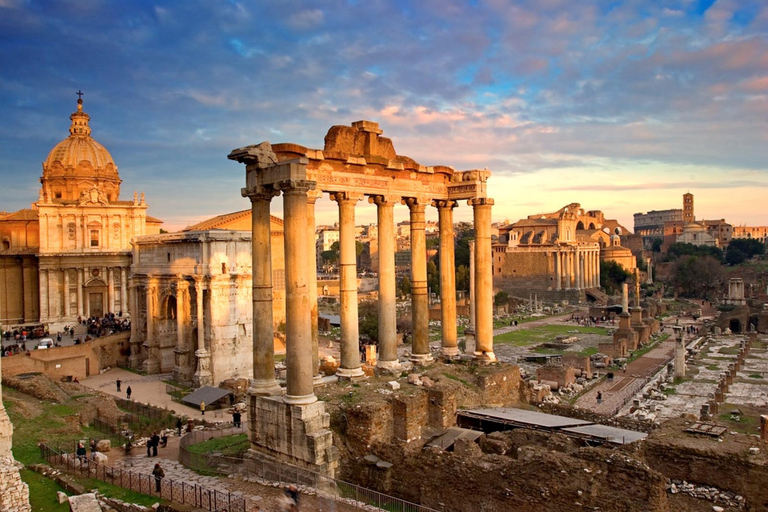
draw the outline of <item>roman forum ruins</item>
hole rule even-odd
[[[475,232],[474,291],[476,344],[473,356],[480,362],[496,361],[493,349],[491,215],[492,199],[486,196],[486,182],[491,173],[483,169],[458,172],[447,166],[423,166],[408,157],[397,155],[391,140],[382,136],[377,123],[361,120],[349,126],[333,126],[326,135],[324,150],[311,149],[295,144],[261,144],[233,150],[228,157],[246,165],[246,187],[240,192],[252,202],[253,350],[253,378],[250,409],[252,442],[258,456],[273,457],[332,475],[336,466],[327,414],[313,392],[318,381],[316,260],[315,255],[315,203],[325,193],[339,205],[340,238],[341,364],[337,376],[348,379],[363,378],[358,343],[357,276],[354,232],[356,203],[367,196],[369,202],[376,205],[380,245],[379,270],[379,357],[377,366],[384,371],[399,369],[396,345],[396,294],[393,208],[399,203],[409,207],[411,228],[411,264],[413,341],[410,359],[415,364],[427,364],[433,359],[429,348],[425,212],[428,205],[438,209],[440,232],[440,275],[442,291],[442,357],[458,356],[453,245],[453,210],[461,199],[473,208]],[[284,397],[274,376],[273,307],[270,230],[270,200],[283,193],[286,315],[286,352],[287,384]]]

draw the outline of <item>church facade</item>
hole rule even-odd
[[[38,200],[30,208],[11,213],[0,213],[0,322],[9,325],[35,322],[61,324],[76,321],[78,317],[101,316],[107,313],[130,313],[128,284],[132,253],[131,241],[134,237],[160,233],[161,221],[148,215],[144,195],[135,193],[132,200],[121,200],[118,168],[108,151],[91,137],[90,117],[83,109],[83,101],[79,98],[76,111],[71,115],[70,135],[51,150],[44,163]]]

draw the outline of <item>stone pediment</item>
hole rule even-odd
[[[98,188],[94,186],[88,190],[82,192],[78,200],[78,205],[82,206],[89,205],[100,205],[104,206],[109,204],[106,195],[101,192]]]

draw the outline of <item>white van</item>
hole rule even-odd
[[[40,339],[36,347],[37,350],[52,348],[54,346],[54,342],[52,338],[44,338]]]

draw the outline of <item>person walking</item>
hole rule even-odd
[[[76,452],[77,457],[81,464],[83,464],[85,459],[86,459],[86,449],[82,443],[78,443],[78,446]]]
[[[152,474],[155,480],[156,488],[156,493],[161,493],[161,480],[165,476],[164,472],[159,463],[156,463],[152,472]]]
[[[602,391],[598,391],[597,396],[597,403],[600,404],[602,403],[602,397],[603,399]]]
[[[176,426],[178,432],[178,436],[181,436],[183,423],[180,417],[177,419]]]
[[[200,406],[200,410],[202,415],[206,414],[205,413],[205,411],[206,405],[204,401],[201,401]]]
[[[151,457],[152,455],[151,454],[154,437],[154,432],[147,440],[146,444],[147,452],[147,457]]]
[[[131,385],[129,385],[126,390],[127,398],[129,401],[131,398],[132,391],[130,386]]]
[[[95,439],[91,439],[90,443],[90,447],[91,457],[90,455],[91,460],[95,460],[95,453],[98,451],[97,446],[97,442]]]
[[[117,378],[116,383],[116,388],[117,392],[120,392],[121,390],[121,384],[122,382],[120,378]]]

